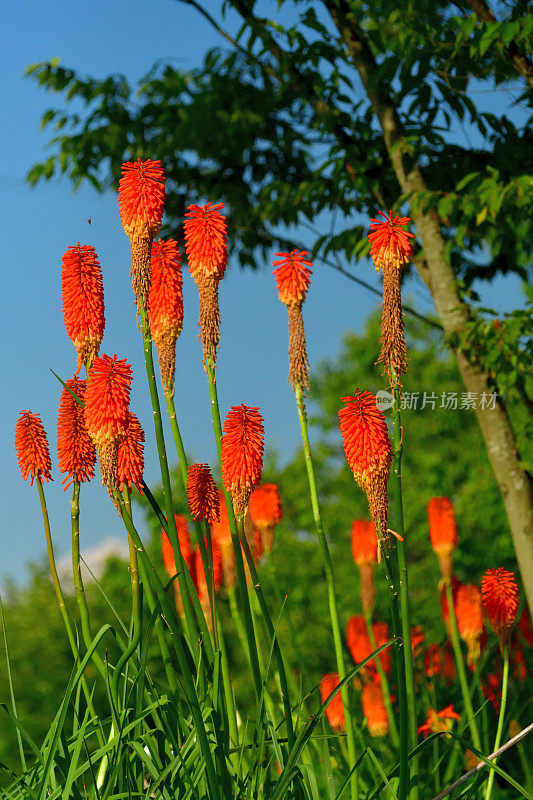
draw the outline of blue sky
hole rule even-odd
[[[0,506],[0,576],[23,580],[27,561],[40,559],[44,552],[44,539],[36,489],[21,480],[14,452],[14,426],[21,408],[41,413],[51,446],[54,482],[45,487],[58,554],[68,553],[70,536],[69,495],[63,493],[55,455],[59,386],[50,369],[67,378],[74,370],[75,354],[64,328],[61,311],[60,260],[67,247],[79,242],[95,246],[103,269],[107,325],[101,352],[129,359],[134,367],[132,405],[147,432],[146,481],[155,484],[158,474],[140,340],[136,328],[129,276],[129,243],[120,226],[114,195],[99,196],[87,185],[74,194],[68,181],[56,181],[30,189],[23,180],[28,169],[45,156],[48,133],[38,130],[42,113],[61,99],[47,95],[22,74],[29,64],[58,56],[63,65],[100,77],[112,72],[123,72],[132,82],[143,75],[157,58],[172,58],[182,68],[197,66],[207,48],[223,42],[196,11],[174,0],[108,0],[104,2],[19,0],[15,6],[4,6],[0,48],[3,162],[0,168],[0,198],[3,251],[2,338],[3,389],[0,396]],[[287,459],[298,445],[299,435],[293,395],[288,385],[286,310],[278,301],[269,261],[262,273],[240,272],[230,264],[221,288],[222,336],[218,375],[221,413],[242,402],[259,407],[265,419],[266,443]],[[311,365],[336,354],[344,332],[360,330],[367,315],[376,308],[377,299],[326,266],[316,265],[304,313]],[[186,449],[201,461],[215,462],[216,454],[210,422],[207,386],[201,362],[201,345],[196,341],[197,291],[187,273],[184,277],[185,325],[177,347],[176,402]],[[82,551],[110,536],[123,536],[123,527],[97,479],[82,489],[81,510]],[[482,290],[482,303],[505,312],[522,303],[517,279],[499,280]],[[407,289],[421,310],[432,310],[431,299],[418,278]],[[370,262],[360,262],[356,274],[377,287],[378,279]],[[264,2],[265,14],[275,14],[276,3]],[[486,98],[491,105],[501,103],[501,95]],[[220,4],[207,1],[206,7],[215,10]],[[234,19],[225,24],[235,31]],[[304,229],[297,236],[305,242]]]

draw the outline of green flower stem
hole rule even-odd
[[[81,572],[79,537],[79,507],[80,483],[78,479],[74,477],[71,507],[72,553],[73,576],[76,598],[80,614],[82,634],[85,645],[89,650],[92,643],[92,637],[89,611],[86,599]],[[94,650],[92,656],[92,660],[101,676],[106,680],[106,666],[98,653]],[[112,694],[112,695],[116,701],[116,694]]]
[[[44,492],[42,482],[40,476],[37,476],[36,481],[40,502],[47,545],[47,549],[51,574],[59,607],[64,623],[71,648],[75,661],[79,661],[79,651],[73,629],[71,625],[57,571],[49,520]],[[91,694],[84,674],[80,679],[88,708],[95,719],[98,719],[94,707]],[[100,745],[103,746],[104,742],[101,733],[98,727],[97,732]]]
[[[380,660],[377,656],[375,661],[380,679],[384,704],[386,709],[392,743],[395,748],[398,748],[399,742],[398,732],[392,706],[390,699],[390,689],[387,677]],[[372,626],[371,612],[367,610],[364,615],[368,633],[372,647],[375,650],[377,646]]]
[[[216,623],[218,627],[218,639],[221,655],[221,659],[223,679],[223,685],[228,715],[228,722],[230,741],[234,748],[238,748],[239,744],[239,740],[237,720],[235,703],[230,672],[222,626],[220,617],[217,617]],[[235,769],[238,764],[237,753],[229,755]]]
[[[196,652],[195,644],[198,640],[198,633],[195,621],[192,603],[188,592],[185,574],[186,567],[180,547],[175,520],[170,477],[165,445],[161,413],[153,362],[152,340],[145,309],[141,308],[140,312],[142,328],[143,348],[150,395],[153,413],[157,447],[165,501],[169,539],[175,556],[176,563],[182,567],[177,570],[177,578],[182,598],[191,649]],[[197,657],[200,661],[200,651]]]
[[[181,676],[181,683],[193,718],[199,745],[204,759],[208,784],[213,798],[220,798],[219,784],[204,721],[191,670],[191,665],[182,644],[181,635],[172,635],[172,641],[179,665]],[[170,627],[175,617],[162,584],[153,568],[139,535],[131,519],[128,514],[122,496],[116,491],[112,494],[118,506],[123,520],[135,546],[150,567],[154,582],[154,586],[165,618]]]
[[[130,560],[130,578],[132,598],[132,613],[133,627],[131,640],[129,644],[122,654],[116,666],[112,683],[114,693],[118,698],[118,685],[123,667],[127,664],[129,660],[134,654],[138,646],[141,635],[142,613],[137,552],[133,541],[128,532],[129,562]],[[126,512],[132,520],[131,505],[131,500],[129,488],[125,485],[124,492],[124,502]]]
[[[447,580],[446,587],[446,592],[450,622],[452,643],[465,711],[474,746],[481,752],[482,748],[478,727],[475,718],[469,691],[465,667],[463,659],[454,606],[451,583]]]
[[[410,749],[416,748],[418,741],[416,706],[414,684],[414,674],[411,641],[408,578],[405,551],[405,541],[396,541],[396,547],[398,562],[398,578],[400,598],[400,612],[403,656],[405,665],[405,672],[409,729],[409,743]],[[401,467],[403,448],[403,431],[401,419],[401,401],[399,384],[395,384],[394,388],[393,423],[393,460],[392,469],[394,489],[394,506],[396,531],[403,540],[405,533],[404,527],[402,481]],[[411,762],[411,772],[415,779],[412,786],[410,796],[413,800],[418,800],[418,756],[414,756]]]
[[[433,766],[434,788],[435,794],[438,794],[441,786],[440,779],[439,748],[439,737],[436,737],[433,741],[432,745],[433,759]],[[430,702],[430,707],[437,710],[437,702],[436,691],[434,682],[427,684]]]
[[[308,478],[313,515],[317,534],[322,551],[326,577],[330,615],[332,628],[337,667],[340,680],[343,680],[346,674],[341,633],[335,595],[333,572],[330,553],[321,518],[316,480],[312,458],[308,430],[305,402],[302,388],[300,384],[296,384],[295,393],[303,446],[304,455]],[[356,761],[356,755],[353,723],[350,711],[348,687],[344,686],[341,691],[346,723],[347,744],[349,757],[349,767],[351,770]],[[359,793],[359,786],[358,771],[354,770],[350,782],[352,800],[357,800]]]
[[[497,751],[500,746],[504,723],[507,700],[509,669],[509,646],[507,646],[503,654],[504,663],[503,665],[502,688],[502,695],[496,735],[493,752]],[[485,795],[485,800],[490,800],[495,775],[495,771],[491,768],[488,780]],[[497,759],[494,759],[493,763],[497,764]]]

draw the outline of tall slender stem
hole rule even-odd
[[[507,700],[509,668],[509,647],[507,646],[503,654],[504,660],[502,682],[502,695],[496,735],[493,752],[497,751],[500,745],[503,730]],[[495,771],[491,769],[487,783],[485,795],[485,800],[490,800],[495,775]],[[496,763],[496,758],[493,763]]]
[[[330,615],[332,628],[337,669],[341,681],[346,675],[341,633],[336,602],[332,564],[327,540],[324,532],[318,498],[317,485],[311,453],[304,396],[301,384],[296,384],[295,391],[297,407],[300,424],[304,455],[308,478],[312,508],[316,531],[322,552],[326,577]],[[356,761],[356,755],[353,723],[350,712],[348,687],[344,686],[341,691],[346,723],[347,744],[349,759],[349,768],[352,769]],[[357,800],[359,793],[359,786],[358,771],[354,770],[350,782],[352,800]]]
[[[446,590],[448,607],[450,622],[452,643],[463,701],[464,706],[474,746],[481,752],[482,747],[479,732],[475,718],[469,691],[468,684],[457,626],[451,583],[448,581],[446,584]]]
[[[411,641],[408,578],[405,551],[405,541],[396,541],[396,547],[398,562],[398,577],[400,597],[400,612],[403,656],[405,665],[405,671],[408,719],[409,723],[409,741],[410,749],[414,749],[418,742],[413,662]],[[402,477],[401,468],[403,449],[403,431],[401,419],[401,400],[399,386],[396,382],[394,386],[393,425],[393,459],[392,470],[393,474],[395,523],[399,537],[405,538],[403,510]],[[418,756],[414,756],[411,763],[412,767],[411,771],[415,779],[412,783],[410,797],[414,800],[418,799]]]

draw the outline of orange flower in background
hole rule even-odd
[[[249,509],[252,522],[258,532],[263,550],[268,553],[272,550],[274,538],[274,530],[281,520],[283,515],[281,500],[278,485],[271,483],[259,485],[251,494],[249,501]]]
[[[376,644],[376,647],[379,647],[387,642],[390,638],[389,631],[389,627],[387,623],[378,621],[372,624],[372,628]],[[384,671],[388,674],[391,670],[392,665],[390,648],[387,648],[380,653],[378,657],[382,666]],[[373,659],[368,665],[374,667],[375,662]]]
[[[235,512],[237,519],[243,517],[252,489],[260,483],[263,463],[264,435],[263,419],[257,407],[250,407],[243,404],[231,408],[226,417],[223,430],[221,459],[222,465],[222,479],[225,487],[232,496]]]
[[[196,463],[188,467],[187,480],[187,496],[192,518],[195,520],[206,520],[210,523],[220,519],[220,498],[208,464]]]
[[[508,647],[512,630],[515,623],[518,606],[518,589],[513,573],[502,568],[487,570],[481,581],[481,591],[485,610],[491,626],[498,637],[502,651]]]
[[[224,582],[227,589],[231,590],[235,584],[236,578],[236,570],[235,557],[231,535],[229,519],[225,500],[224,491],[218,491],[219,503],[219,519],[214,519],[212,523],[211,534],[213,540],[216,540],[221,553]]]
[[[175,345],[183,326],[183,308],[182,277],[179,248],[175,239],[152,242],[151,253],[151,280],[149,294],[149,317],[151,334],[157,348],[162,382],[165,391],[173,394],[175,367]]]
[[[432,643],[424,648],[423,667],[425,675],[429,678],[437,676],[441,673],[441,654],[439,645],[436,643]]]
[[[289,253],[275,253],[281,259],[273,262],[273,266],[278,268],[272,272],[275,277],[280,301],[288,306],[295,305],[301,305],[304,301],[309,287],[312,262],[304,258],[309,252],[295,249]]]
[[[382,537],[386,538],[388,533],[387,522],[387,485],[392,457],[391,447],[384,415],[376,406],[375,398],[369,391],[359,392],[356,388],[354,396],[348,396],[341,398],[346,405],[339,411],[340,427],[344,449],[348,463],[356,481],[367,495],[371,516]]]
[[[412,244],[410,240],[415,235],[405,230],[404,226],[410,221],[410,217],[393,217],[390,210],[388,215],[379,210],[379,213],[383,219],[370,219],[371,233],[367,235],[371,245],[370,254],[377,270],[390,265],[399,268],[409,261],[412,254]]]
[[[424,632],[422,626],[416,625],[411,627],[411,645],[413,656],[417,656],[420,652],[419,647],[420,649],[424,642]]]
[[[188,206],[184,222],[185,244],[190,274],[197,283],[206,279],[218,281],[223,277],[227,263],[227,226],[225,216],[219,212],[224,207],[223,203],[214,204],[210,202],[203,206],[199,206],[195,204]]]
[[[377,562],[378,541],[375,526],[372,521],[354,519],[351,525],[351,543],[352,553],[355,564],[359,565],[366,564],[373,564]]]
[[[78,368],[83,363],[89,371],[94,357],[98,354],[105,326],[103,286],[101,268],[94,247],[87,245],[81,246],[79,242],[74,246],[68,248],[62,258],[62,289],[63,317],[68,335],[77,350],[78,358]]]
[[[334,731],[341,732],[346,730],[344,710],[341,693],[339,690],[326,709],[326,716],[331,727]],[[331,693],[340,683],[339,676],[337,673],[328,673],[323,676],[320,683],[320,694],[321,704],[323,704]]]
[[[454,705],[450,704],[440,711],[431,709],[427,712],[426,723],[422,725],[418,728],[418,733],[423,733],[425,737],[432,733],[438,733],[443,732],[447,733],[452,730],[454,720],[460,720],[460,715],[454,709]]]
[[[160,229],[165,203],[165,176],[159,160],[154,161],[149,159],[143,162],[140,158],[135,162],[124,162],[121,168],[122,176],[119,182],[118,200],[120,219],[127,236],[134,239],[145,238],[152,240]]]
[[[51,461],[46,433],[42,422],[38,413],[34,413],[29,410],[22,410],[16,423],[15,436],[15,445],[19,467],[24,481],[31,477],[30,486],[36,477],[46,482],[51,481]]]
[[[117,488],[118,454],[118,446],[126,433],[130,418],[129,400],[132,371],[131,366],[126,360],[104,354],[94,359],[87,381],[85,395],[85,420],[88,432],[97,447],[103,483],[112,491]]]
[[[448,497],[432,497],[428,503],[428,520],[431,546],[438,557],[442,576],[449,579],[452,574],[452,565],[451,554],[458,544],[457,527],[453,505]]]
[[[531,618],[528,607],[524,607],[520,616],[518,624],[518,628],[524,639],[529,648],[533,647],[533,627],[531,623]]]
[[[142,495],[143,493],[144,447],[145,435],[137,416],[130,411],[128,424],[124,438],[121,441],[118,448],[118,489],[122,492],[126,483],[130,490],[134,484]]]
[[[61,393],[58,416],[57,448],[59,471],[67,475],[62,482],[66,491],[75,477],[80,483],[88,481],[94,477],[94,469],[96,461],[96,451],[95,446],[87,430],[83,406],[72,396],[71,391],[83,402],[85,397],[86,381],[74,377],[66,381],[66,386]]]
[[[194,560],[194,554],[191,549],[189,530],[186,518],[180,514],[175,514],[175,520],[181,553],[188,569],[192,572]],[[163,528],[161,528],[162,550],[163,562],[169,578],[173,577],[176,573],[176,568],[174,554],[169,538]]]
[[[381,622],[376,622],[372,624],[372,630],[376,644],[376,648],[372,645],[365,621],[362,615],[354,615],[348,621],[346,627],[346,642],[355,664],[359,664],[366,658],[377,648],[389,640],[389,631],[387,623]],[[390,649],[386,649],[379,654],[380,663],[386,673],[390,672],[391,666],[391,660]],[[369,671],[372,677],[374,677],[377,669],[374,658],[366,664],[364,669]]]
[[[309,368],[302,312],[302,305],[309,287],[312,262],[304,259],[308,252],[295,250],[289,253],[277,253],[281,260],[273,262],[273,266],[278,267],[273,273],[275,277],[280,301],[287,305],[288,315],[289,345],[289,382],[294,391],[299,386],[304,393],[309,387]]]
[[[480,589],[475,585],[460,585],[457,589],[454,604],[458,630],[460,636],[466,643],[468,647],[467,661],[470,666],[480,657],[480,641],[484,631],[484,620],[482,608]]]
[[[194,566],[195,584],[200,602],[206,621],[208,629],[212,631],[212,620],[210,599],[208,586],[200,549],[197,549],[194,554],[195,561]],[[215,593],[219,593],[222,583],[223,572],[221,552],[216,541],[212,539],[213,584]],[[208,549],[207,537],[205,540],[206,549]]]
[[[366,718],[368,730],[371,737],[381,737],[387,735],[389,728],[389,724],[381,687],[378,683],[372,682],[363,686],[361,694],[361,701],[364,718]]]

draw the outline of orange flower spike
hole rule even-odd
[[[88,376],[85,395],[85,420],[88,431],[98,450],[103,483],[112,491],[117,488],[118,458],[118,445],[126,434],[130,418],[129,400],[132,370],[126,360],[105,355],[95,358]]]
[[[499,639],[500,647],[503,653],[509,646],[512,630],[515,623],[518,607],[518,589],[513,573],[503,568],[489,569],[482,578],[481,585],[482,602],[490,624]]]
[[[366,623],[362,615],[354,615],[348,621],[346,627],[346,639],[347,645],[353,659],[354,663],[359,664],[372,653],[375,649],[372,644],[367,630]],[[377,648],[389,640],[388,624],[377,622],[372,625],[372,629],[376,643]],[[390,672],[391,666],[391,661],[390,650],[386,649],[379,654],[380,663],[386,673]],[[374,678],[377,667],[374,658],[364,666],[365,673]]]
[[[361,701],[364,718],[366,718],[368,730],[371,737],[380,737],[384,736],[388,733],[389,727],[388,719],[383,697],[381,686],[374,681],[363,686],[361,694]]]
[[[131,239],[147,238],[151,241],[160,229],[165,203],[165,176],[159,160],[154,161],[150,160],[143,161],[139,158],[136,162],[124,162],[121,168],[122,176],[119,182],[118,202],[120,219],[127,236]]]
[[[326,709],[326,715],[331,728],[335,731],[340,732],[344,732],[346,728],[344,710],[341,693],[339,690]],[[323,704],[331,693],[338,685],[340,681],[337,673],[328,673],[323,676],[320,683],[320,694],[321,704]]]
[[[220,520],[220,498],[208,464],[202,464],[196,463],[188,467],[187,480],[187,496],[192,518],[195,520],[205,520],[211,524],[216,520]]]
[[[288,306],[301,305],[304,301],[309,287],[310,281],[312,262],[304,258],[309,252],[295,249],[289,253],[275,253],[281,259],[273,262],[273,266],[278,268],[272,272],[275,277],[280,301]]]
[[[151,280],[151,243],[160,228],[165,204],[164,174],[160,161],[142,161],[138,159],[135,163],[127,162],[122,164],[118,196],[120,220],[130,240],[132,256],[131,275],[135,301],[140,310],[146,310]]]
[[[451,555],[457,544],[458,539],[455,515],[452,503],[448,497],[432,497],[428,503],[428,520],[431,546],[439,559],[441,573],[444,578],[450,579],[453,571]]]
[[[118,453],[118,489],[122,492],[126,483],[130,490],[134,484],[142,495],[143,493],[144,447],[145,435],[143,430],[137,417],[134,413],[130,412],[128,425],[125,436],[119,444]]]
[[[213,520],[211,529],[212,539],[216,541],[221,552],[224,583],[228,590],[232,588],[235,584],[236,578],[236,570],[235,557],[231,535],[229,520],[224,493],[218,490],[219,504],[219,510],[220,518]]]
[[[101,269],[94,247],[86,245],[81,246],[79,242],[74,246],[68,248],[62,258],[62,290],[63,316],[67,332],[78,353],[78,369],[83,363],[89,371],[94,357],[98,354],[105,326],[103,287]]]
[[[392,458],[391,446],[384,415],[376,406],[375,398],[369,391],[359,392],[356,388],[354,396],[348,396],[341,398],[346,405],[339,411],[340,427],[344,449],[348,463],[356,481],[366,494],[372,519],[382,539],[386,539],[389,532],[387,525],[387,485]]]
[[[175,514],[175,520],[181,552],[186,565],[190,571],[194,560],[194,555],[191,550],[190,538],[187,520],[183,515]],[[162,550],[163,561],[166,570],[169,577],[176,575],[176,570],[174,554],[169,538],[163,528],[161,528]]]
[[[226,217],[219,212],[224,207],[223,203],[214,204],[210,202],[203,206],[193,204],[188,206],[184,222],[185,244],[190,274],[197,283],[205,279],[220,281],[224,274],[227,263],[227,230]]]
[[[418,656],[425,639],[424,632],[422,626],[418,625],[411,626],[411,645],[413,657]]]
[[[443,732],[448,733],[452,728],[454,720],[460,720],[460,715],[454,709],[454,705],[450,704],[440,711],[431,709],[427,712],[426,723],[422,725],[418,728],[418,733],[423,733],[425,737],[432,733],[438,733]]]
[[[222,466],[222,479],[225,487],[232,496],[235,513],[238,520],[242,518],[252,490],[260,483],[263,463],[264,435],[263,419],[257,407],[250,407],[243,404],[231,408],[226,417],[223,430],[221,458]]]
[[[377,648],[384,644],[390,639],[388,623],[379,621],[372,624],[372,628]],[[385,673],[390,673],[392,667],[391,652],[390,648],[387,648],[380,653],[378,657]],[[375,667],[375,659],[368,663],[373,667]]]
[[[461,585],[457,589],[454,605],[459,635],[466,643],[468,647],[467,663],[471,666],[480,656],[480,641],[484,631],[484,622],[480,590],[477,586],[473,585]]]
[[[151,243],[151,266],[152,270],[149,294],[149,316],[151,333],[157,348],[162,382],[165,391],[173,394],[175,367],[175,346],[183,326],[183,308],[182,277],[179,248],[175,240],[171,239]]]
[[[368,520],[359,520],[357,519],[352,521],[351,530],[351,545],[353,558],[356,565],[369,564],[374,564],[377,562],[378,542],[375,526],[373,522]]]
[[[309,368],[302,312],[302,305],[309,287],[312,262],[304,259],[308,252],[295,250],[288,253],[277,253],[281,260],[273,262],[273,266],[278,267],[273,273],[275,277],[280,301],[287,305],[288,315],[289,343],[289,382],[294,391],[298,385],[304,391],[309,388]]]
[[[388,215],[379,210],[379,213],[383,219],[370,219],[371,233],[368,234],[368,238],[371,243],[370,253],[373,259],[376,270],[383,269],[384,266],[393,265],[399,269],[410,260],[412,253],[412,244],[410,240],[415,235],[405,230],[404,226],[410,221],[410,217],[393,217],[390,210]]]
[[[194,561],[195,583],[200,602],[206,621],[209,630],[212,630],[212,618],[209,591],[200,549],[197,549],[194,554]],[[219,593],[222,583],[222,579],[223,573],[221,552],[215,540],[212,539],[213,577],[214,592]],[[208,549],[207,537],[205,540],[206,549]]]
[[[33,485],[34,478],[46,482],[51,481],[51,461],[46,433],[39,414],[26,410],[22,410],[17,420],[15,432],[15,445],[18,462],[22,477],[25,481],[30,477],[30,485]]]
[[[85,397],[86,381],[74,377],[66,381],[66,386],[61,393],[58,417],[57,449],[59,468],[60,472],[67,475],[62,482],[66,491],[75,477],[81,483],[91,480],[94,476],[94,469],[96,461],[96,451],[95,446],[87,430],[83,406],[72,396],[71,391],[83,402]]]
[[[271,483],[267,483],[258,487],[251,493],[249,501],[249,509],[252,522],[256,529],[261,542],[262,548],[266,553],[270,553],[272,549],[274,540],[274,530],[281,520],[283,515],[281,500],[278,485]]]

